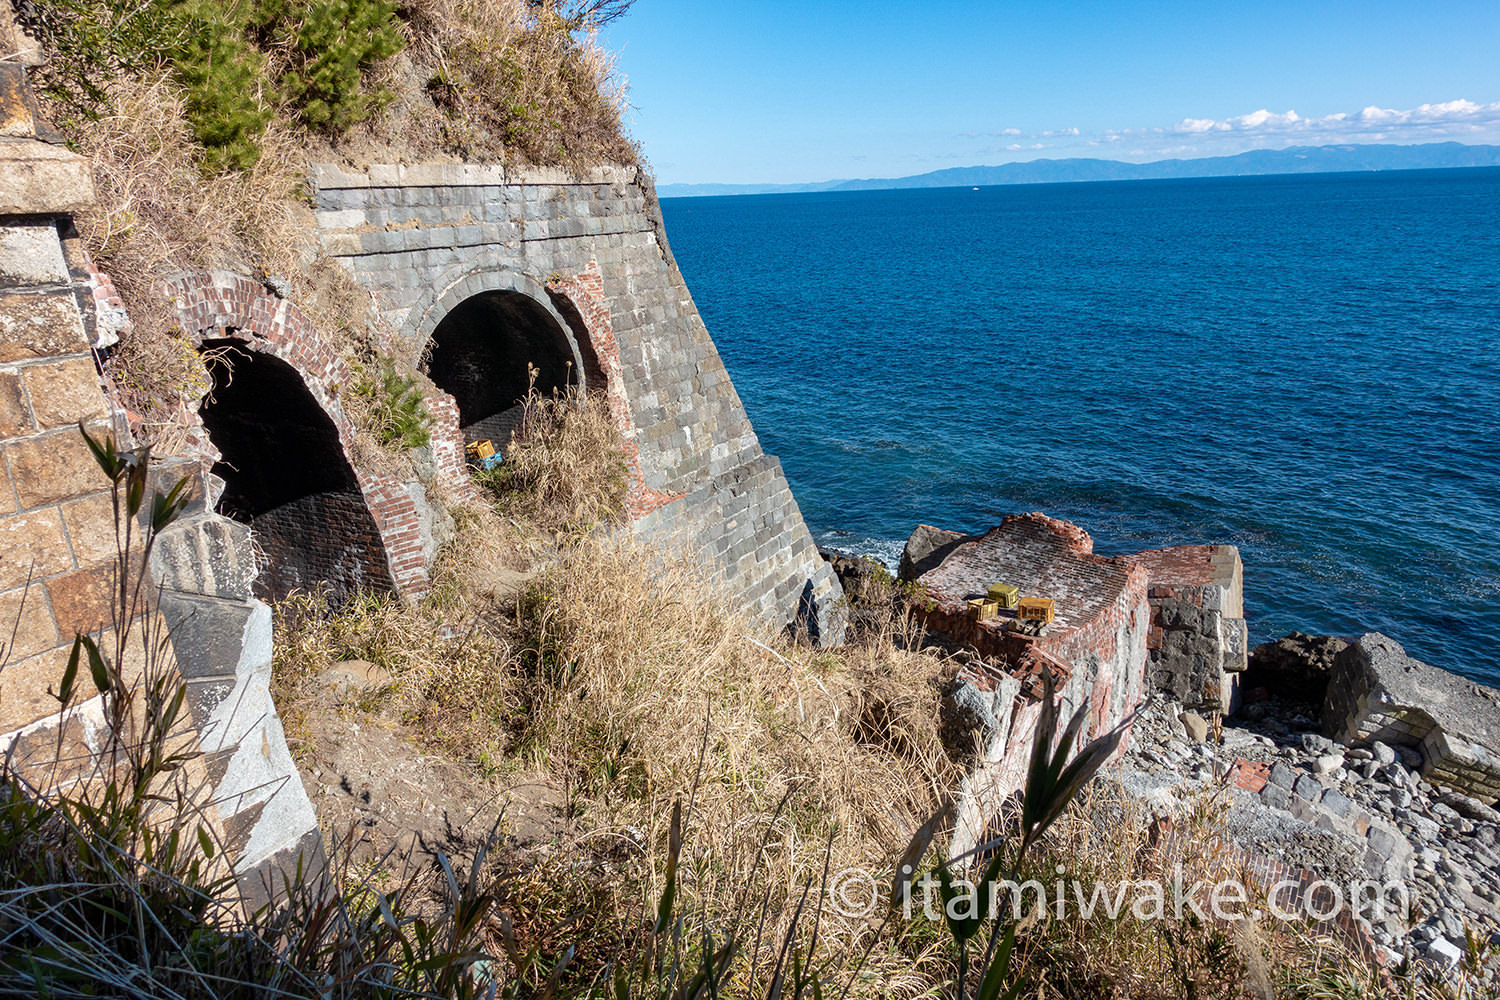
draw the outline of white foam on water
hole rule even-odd
[[[893,573],[897,572],[902,552],[905,546],[905,540],[880,539],[845,531],[831,530],[819,533],[816,537],[816,541],[819,546],[859,556],[871,556],[877,559]]]

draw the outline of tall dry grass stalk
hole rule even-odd
[[[1199,998],[1343,997],[1347,1000],[1384,994],[1380,977],[1327,926],[1312,921],[1250,920],[1198,920],[1190,906],[1176,914],[1170,894],[1163,916],[1143,919],[1130,910],[1139,895],[1128,889],[1118,919],[1106,916],[1102,905],[1089,917],[1081,915],[1071,883],[1081,883],[1086,898],[1096,884],[1114,893],[1117,887],[1153,883],[1170,889],[1178,878],[1186,889],[1198,882],[1209,887],[1227,881],[1257,892],[1262,885],[1245,852],[1234,843],[1227,826],[1228,790],[1212,786],[1190,795],[1168,829],[1157,825],[1144,803],[1105,775],[1054,826],[1025,875],[1051,888],[1060,880],[1069,885],[1065,917],[1050,916],[1031,931],[1027,943],[1025,975],[1042,986],[1034,995],[1051,1000],[1089,1000],[1098,996],[1138,1000],[1193,1000]],[[1207,910],[1207,893],[1199,890],[1194,898]]]
[[[493,498],[498,512],[547,537],[562,540],[579,537],[600,528],[620,523],[624,515],[627,473],[621,440],[603,396],[585,394],[575,388],[557,396],[545,396],[533,391],[526,398],[521,422],[511,442],[502,443],[504,461],[492,470],[475,474],[475,481]]]

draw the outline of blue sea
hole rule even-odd
[[[1235,543],[1244,557],[1246,614],[1257,643],[1295,630],[1339,634],[1384,631],[1425,661],[1500,685],[1500,169],[1484,169],[663,199],[670,244],[767,451],[780,457],[808,524],[821,543],[894,561],[914,524],[981,532],[1009,513],[1039,510],[1084,526],[1103,555],[1183,543]]]

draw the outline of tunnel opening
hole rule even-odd
[[[432,335],[425,370],[435,385],[455,398],[465,442],[489,438],[502,447],[519,424],[527,392],[532,389],[545,396],[577,384],[579,376],[573,348],[563,329],[545,307],[522,292],[491,290],[465,299],[444,317]]]
[[[394,586],[381,536],[341,444],[337,427],[312,396],[295,368],[277,358],[248,350],[236,340],[204,340],[201,350],[214,386],[199,411],[212,443],[222,456],[211,470],[226,483],[217,512],[251,526],[261,568],[253,590],[262,600],[279,601],[295,590],[325,592],[331,606],[340,606],[358,591],[392,591]]]

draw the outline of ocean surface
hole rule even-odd
[[[1500,168],[1462,170],[663,199],[669,241],[766,450],[780,457],[809,527],[821,543],[895,560],[916,523],[980,532],[1010,513],[1038,510],[1082,525],[1106,555],[1180,543],[1233,542],[1244,556],[1246,613],[1256,643],[1296,630],[1340,634],[1385,631],[1422,660],[1500,685]]]

